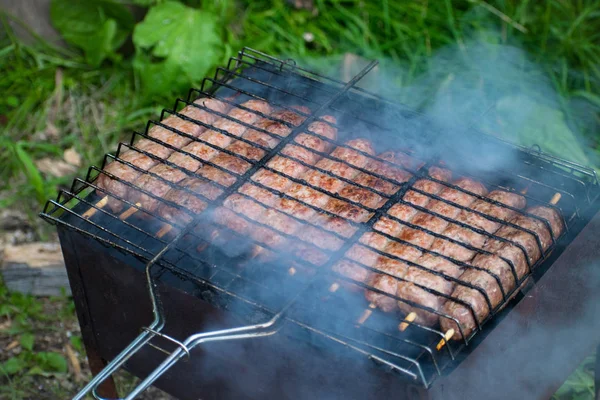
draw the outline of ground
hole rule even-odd
[[[522,48],[558,95],[557,109],[549,110],[545,93],[532,92],[539,111],[521,130],[539,131],[538,127],[552,126],[551,133],[563,143],[594,153],[586,163],[600,170],[600,85],[599,52],[600,2],[594,0],[536,2],[513,0],[376,1],[354,0],[335,1],[286,0],[218,1],[177,0],[202,11],[204,19],[214,18],[222,38],[195,55],[205,56],[208,50],[223,54],[219,66],[244,46],[298,60],[301,64],[330,73],[343,54],[354,53],[392,66],[395,85],[410,85],[426,77],[428,91],[406,99],[424,106],[449,90],[464,66],[428,70],[451,48],[466,60],[471,40],[482,41],[507,49]],[[129,38],[123,47],[118,40],[101,40],[114,34],[103,8],[94,6],[97,18],[84,11],[76,18],[59,18],[60,31],[76,39],[77,28],[100,34],[94,40],[88,37],[68,49],[54,48],[39,38],[31,44],[21,42],[14,34],[4,12],[0,9],[0,90],[5,96],[0,97],[0,210],[12,207],[24,212],[35,225],[17,235],[20,240],[53,240],[54,229],[36,218],[46,200],[56,198],[57,188],[69,188],[73,175],[85,176],[88,165],[101,165],[103,153],[114,152],[118,140],[129,140],[132,130],[142,130],[148,118],[156,119],[164,105],[170,107],[175,97],[185,97],[189,86],[200,86],[198,78],[150,95],[146,93],[159,82],[140,79],[140,71],[164,58],[149,56],[142,31],[132,40],[133,24],[127,27]],[[72,304],[68,297],[35,299],[7,293],[0,281],[0,399],[68,399],[89,377]],[[554,396],[558,399],[593,399],[593,359],[591,355]],[[494,83],[514,82],[514,77],[491,62],[477,62],[474,69],[480,64],[497,72],[478,79],[475,89],[499,93]],[[521,83],[539,83],[538,70],[526,65],[527,79],[517,82],[525,93],[530,87]],[[108,50],[108,58],[98,66],[88,62],[90,50]],[[159,69],[166,82],[178,81],[181,75],[179,68]],[[145,4],[157,12],[167,1],[137,0],[126,3]],[[54,0],[77,11],[93,2]],[[177,36],[187,61],[190,45],[201,43],[192,34],[190,43]],[[132,387],[134,379],[123,374],[118,380],[122,388]],[[154,389],[141,398],[167,399]],[[499,105],[516,104],[515,97],[500,97]],[[509,132],[513,132],[515,125],[499,122]],[[560,147],[559,154],[570,159],[565,148]],[[543,136],[539,144],[551,143]],[[102,2],[104,7],[119,2]],[[146,38],[154,32],[146,30]],[[570,130],[577,132],[575,140]]]
[[[54,400],[71,398],[91,377],[81,340],[80,332],[72,301],[67,296],[35,299],[31,297],[12,294],[8,294],[0,281],[0,310],[3,314],[0,318],[0,400]],[[120,393],[126,393],[138,380],[126,372],[121,372],[116,375]],[[174,398],[152,387],[142,395],[139,399],[170,400]],[[12,374],[6,374],[7,365],[21,370]]]

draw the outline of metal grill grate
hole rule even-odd
[[[371,64],[349,83],[334,80],[247,48],[198,88],[191,90],[187,100],[177,99],[173,110],[164,110],[159,121],[150,121],[144,133],[135,132],[129,144],[120,144],[116,155],[107,155],[101,168],[91,167],[85,180],[76,178],[71,189],[61,191],[57,200],[48,202],[41,216],[51,222],[75,230],[121,252],[135,256],[147,264],[148,283],[155,310],[155,322],[101,374],[83,390],[83,395],[161,331],[165,323],[154,287],[164,270],[172,271],[183,280],[193,280],[215,294],[209,300],[244,315],[254,324],[234,330],[196,335],[178,343],[179,347],[130,397],[139,392],[196,345],[209,340],[239,339],[272,334],[291,323],[298,335],[314,340],[334,341],[427,386],[450,364],[487,322],[503,309],[556,247],[564,244],[566,232],[584,218],[588,206],[595,201],[598,193],[595,173],[590,169],[543,154],[539,149],[523,149],[492,138],[479,139],[481,147],[511,152],[518,161],[490,172],[477,167],[486,162],[484,156],[456,151],[439,142],[440,131],[426,118],[354,85],[376,64]],[[335,268],[341,262],[351,263],[359,269],[405,282],[411,282],[351,255],[359,244],[369,252],[433,274],[454,285],[469,288],[480,293],[490,311],[481,322],[471,304],[452,295],[415,283],[420,290],[467,307],[476,324],[474,332],[465,332],[456,317],[373,286],[370,281],[356,279]],[[527,263],[527,273],[520,274],[512,260],[500,256],[509,266],[515,285],[508,292],[496,273],[381,230],[376,223],[386,219],[481,255],[493,255],[482,246],[466,243],[389,214],[391,207],[402,204],[461,228],[519,249]],[[227,211],[252,229],[240,232],[217,217],[233,193],[251,204],[271,209],[275,208],[239,190],[249,183],[279,199],[285,199],[323,217],[307,220],[295,214],[285,214],[293,222],[322,233],[337,245],[330,248],[297,234],[275,229],[269,221],[251,218],[246,211]],[[386,241],[449,261],[463,269],[483,271],[498,283],[502,300],[496,306],[486,291],[456,276],[422,266],[418,262],[363,242],[364,235],[378,235]],[[430,175],[431,168],[444,168],[483,184],[489,189],[521,194],[530,206],[538,205],[559,211],[565,230],[555,238],[549,221],[522,209],[512,207]],[[541,257],[530,261],[531,250],[516,241],[454,219],[403,199],[411,191],[429,199],[533,236]],[[545,246],[539,233],[468,207],[416,187],[414,183],[424,179],[448,189],[540,222],[551,235],[551,245]],[[364,289],[408,305],[419,312],[455,321],[460,340],[454,341],[438,326],[407,319],[402,330],[396,328],[405,315],[370,309],[362,294],[351,288]],[[300,166],[382,198],[375,206],[367,206],[362,202],[309,183],[302,175],[284,174],[268,162],[283,156]],[[252,179],[258,171],[267,171],[342,204],[349,216],[364,215],[363,219],[342,218],[340,213]],[[246,170],[234,172],[229,167],[159,140],[153,132],[155,126],[176,134],[183,142],[200,144],[248,164]],[[175,116],[198,129],[210,130],[264,152],[260,158],[249,157],[221,147],[164,122],[167,116]],[[274,147],[259,143],[189,116],[181,107],[207,112],[273,139]],[[287,135],[278,135],[197,103],[197,98],[218,100],[231,109],[245,111],[288,129]],[[147,150],[150,143],[161,146],[165,155],[181,154],[230,178],[227,182],[215,182]],[[135,186],[142,176],[149,176],[174,193],[193,196],[205,205],[199,215],[160,194]],[[317,158],[341,164],[372,180],[358,181],[281,151],[291,145],[313,154]],[[347,142],[356,138],[367,138],[376,143],[397,144],[395,160],[374,155]],[[276,109],[290,111],[305,119],[298,125],[242,105],[249,100],[264,101]],[[150,166],[164,165],[183,175],[174,182],[130,160],[133,154],[145,158]],[[328,144],[328,151],[318,151],[296,140],[304,131]],[[115,162],[134,170],[138,178],[127,180],[106,170]],[[201,179],[219,195],[211,196],[185,185],[186,178]],[[309,132],[310,125],[316,122],[339,132],[335,139]],[[370,162],[358,166],[336,154],[334,149],[345,149]],[[291,247],[280,247],[262,239],[260,232],[273,232]],[[175,221],[155,211],[164,205],[187,217]],[[133,191],[160,205],[152,210],[130,198]],[[120,184],[124,194],[113,193],[99,183],[102,179]],[[346,231],[337,230],[319,223],[325,218],[345,225]],[[406,148],[430,146],[445,152],[414,153]],[[475,137],[465,131],[464,140],[472,143]],[[306,257],[315,254],[319,261]],[[379,154],[387,148],[375,148]]]

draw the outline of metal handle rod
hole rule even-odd
[[[151,340],[154,335],[151,333],[145,331],[135,339],[120,353],[99,373],[83,388],[73,397],[73,400],[83,400],[88,393],[93,390],[95,392],[96,388],[101,384],[118,369],[134,354],[142,347]]]
[[[151,385],[178,361],[186,355],[182,348],[178,348],[149,375],[123,400],[133,400]],[[190,343],[190,349],[202,343],[232,340],[240,340],[244,339],[269,336],[276,333],[278,329],[272,329],[274,330],[261,331],[246,333],[220,336],[204,337],[201,338],[202,335],[193,335],[184,342],[186,345]]]
[[[99,374],[83,389],[78,394],[73,400],[78,400],[83,399],[90,391],[96,400],[133,400],[151,385],[182,358],[187,355],[185,348],[190,351],[195,347],[203,343],[230,340],[236,340],[260,337],[273,335],[278,331],[279,325],[277,322],[282,320],[280,313],[268,321],[264,323],[221,330],[191,335],[183,343],[184,347],[179,347],[174,351],[150,374],[124,398],[114,399],[103,398],[97,394],[97,390],[100,384],[109,376],[113,373],[128,359],[156,335],[146,331],[141,334]]]

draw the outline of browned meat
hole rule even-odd
[[[552,234],[555,239],[559,237],[562,232],[564,227],[562,218],[559,212],[554,208],[539,206],[535,206],[528,209],[527,211],[531,214],[535,215],[547,221],[551,228]]]
[[[280,246],[286,245],[286,251],[295,254],[301,254],[301,258],[316,264],[324,262],[322,252],[317,250],[307,243],[328,250],[335,250],[342,246],[342,241],[330,233],[312,226],[303,224],[281,212],[287,212],[299,219],[306,219],[306,215],[298,210],[300,203],[292,204],[276,198],[275,194],[251,184],[245,184],[239,191],[250,195],[257,200],[265,200],[260,202],[278,209],[269,209],[258,203],[238,194],[232,195],[225,201],[225,206],[276,229],[276,232],[261,226],[251,233],[251,237],[261,243]],[[292,181],[276,173],[266,170],[260,170],[253,176],[254,180],[266,186],[289,195],[301,197],[303,189],[310,189],[302,185],[292,184]],[[289,158],[280,156],[272,159],[267,165],[273,169],[294,178],[304,178],[307,168]],[[329,144],[315,135],[309,134],[300,134],[295,138],[296,142],[314,150],[321,151],[329,149]],[[308,164],[312,164],[318,160],[319,156],[302,147],[287,144],[285,154],[300,159]],[[322,136],[334,139],[337,133],[335,129],[323,122],[319,121],[310,124],[308,131],[318,133]],[[277,231],[296,236],[308,243],[286,241]]]
[[[463,209],[457,217],[458,221],[483,230],[489,233],[493,233],[499,229],[501,224],[486,217]],[[470,206],[470,210],[474,210],[486,215],[492,216],[502,221],[506,221],[513,217],[515,212],[509,208],[503,207],[482,199],[478,199]],[[497,202],[508,205],[514,208],[521,209],[525,207],[526,199],[522,196],[518,194],[500,190],[494,190],[488,194],[488,198]]]
[[[477,248],[482,248],[488,237],[472,230],[455,224],[449,224],[443,233],[444,236]],[[474,251],[468,249],[463,246],[440,239],[436,239],[432,247],[433,250],[462,261],[471,260],[475,254]],[[481,229],[489,233],[493,233],[500,228],[500,223],[491,220],[467,210],[462,210],[458,215],[457,220],[468,225]],[[474,202],[470,209],[482,212],[501,220],[507,220],[511,218],[515,212],[508,208],[495,205],[483,199]],[[503,191],[494,191],[488,197],[493,200],[501,202],[515,208],[523,208],[525,205],[525,198],[517,194]]]
[[[207,203],[200,197],[183,190],[171,190],[165,197],[165,202],[161,204],[157,212],[162,218],[176,224],[187,224],[193,219],[192,215],[200,214],[207,206]],[[187,188],[190,192],[197,193],[202,196],[211,200],[216,199],[223,191],[211,182],[201,178],[189,177],[181,182],[181,186]],[[176,203],[180,208],[172,207],[168,202]],[[183,208],[190,212],[181,211]]]
[[[371,159],[364,167],[364,169],[376,174],[392,180],[398,183],[403,183],[407,181],[412,177],[411,173],[405,170],[390,165],[379,160]],[[381,154],[379,157],[383,158]],[[365,173],[361,173],[360,176]]]
[[[403,241],[427,249],[434,243],[435,237],[423,231],[403,226],[398,230],[395,226],[390,230]],[[434,232],[441,233],[449,223],[440,218],[424,212],[419,212],[409,216],[411,223]],[[395,255],[405,260],[415,262],[421,255],[419,250],[395,241],[390,241],[383,251]],[[456,203],[466,207],[475,201],[475,197],[447,186],[439,192],[439,197]],[[392,279],[388,276],[381,276],[381,274],[373,274],[369,285],[380,290],[388,291],[396,289],[392,292],[397,294],[398,286],[393,286],[394,281],[396,285],[408,283]],[[461,210],[453,206],[446,207],[446,203],[439,200],[431,200],[426,204],[427,208],[453,219]],[[396,302],[392,298],[381,295],[377,296],[370,291],[366,291],[365,295],[373,304],[385,311],[392,311]],[[487,190],[479,183],[467,178],[457,179],[453,184],[470,192],[483,195]],[[407,303],[397,302],[400,306],[405,308],[410,307]],[[378,285],[385,283],[385,290]],[[402,250],[396,255],[397,248]],[[390,227],[382,224],[386,229]],[[412,257],[406,257],[409,253]],[[378,264],[374,267],[379,269]]]
[[[424,231],[406,226],[403,226],[397,235],[401,239],[417,245],[424,248],[429,248],[433,246],[437,246],[436,241],[441,241],[445,244],[447,242],[435,237]],[[425,212],[418,212],[412,219],[412,224],[437,233],[443,232],[450,223],[443,219]],[[455,203],[462,206],[468,206],[476,200],[474,196],[450,187],[446,187],[437,195],[443,199]],[[436,213],[449,218],[455,218],[461,210],[441,200],[432,200],[426,204],[426,208],[432,212]],[[461,178],[453,182],[454,185],[467,191],[473,193],[480,195],[484,195],[488,192],[483,185],[468,178]]]
[[[128,198],[133,202],[141,204],[142,208],[152,212],[158,207],[161,200],[176,184],[186,178],[188,174],[174,167],[163,164],[159,164],[148,171],[156,176],[147,173],[134,182],[140,190],[130,190]],[[198,170],[203,165],[195,158],[189,157],[191,155],[206,161],[210,160],[215,164],[241,175],[249,167],[249,163],[236,157],[218,151],[202,142],[195,142],[184,147],[178,152],[169,157],[167,161],[177,165],[190,173]],[[231,151],[238,150],[246,155],[250,154],[254,157],[261,157],[264,152],[245,143],[238,141],[232,142],[232,138],[213,130],[208,130],[199,135],[202,140],[222,148],[234,147]],[[224,117],[214,122],[214,127],[227,130],[231,129],[237,137],[248,129],[247,127]],[[259,114],[236,108],[230,112],[228,116],[246,124],[252,124],[259,120]],[[263,113],[270,113],[270,106],[266,102],[251,100],[242,104],[245,107]],[[258,153],[253,153],[249,148],[255,149]],[[143,191],[151,193],[154,197],[147,195]]]
[[[527,256],[532,264],[540,258],[541,254],[533,234],[508,226],[503,226],[495,234],[512,242],[502,242],[498,240],[489,240],[484,249],[493,253],[493,255],[479,255],[473,260],[473,264],[487,271],[469,270],[462,274],[459,278],[462,282],[467,282],[484,290],[488,297],[493,308],[497,307],[503,299],[497,282],[487,270],[499,276],[503,288],[506,293],[515,287],[514,275],[511,268],[501,257],[511,261],[515,268],[518,280],[522,278],[530,271],[524,254],[514,243],[521,244],[527,251]],[[454,290],[451,297],[465,302],[473,308],[476,320],[480,322],[488,316],[490,311],[483,295],[479,292],[459,284]],[[442,311],[458,320],[465,336],[470,334],[477,326],[470,309],[452,300],[448,300],[443,304]],[[535,233],[542,243],[542,250],[545,251],[551,244],[551,234],[546,225],[537,219],[518,214],[511,222]],[[555,227],[557,237],[563,229],[559,214],[553,209],[544,210],[538,206],[526,210],[532,214],[548,216],[552,221],[548,221]],[[459,329],[451,319],[441,318],[440,322],[443,330],[454,328],[456,332],[454,339],[460,339]]]
[[[292,130],[293,129],[284,123],[284,121],[294,126],[298,126],[304,121],[305,117],[288,110],[282,110],[271,114],[269,119],[263,119],[256,124],[256,128],[266,131],[281,137],[287,137]],[[279,143],[280,139],[254,129],[250,129],[241,136],[264,147],[273,148]],[[311,111],[301,107],[301,110],[307,113]]]
[[[410,171],[417,171],[425,164],[421,161],[405,152],[399,151],[387,151],[379,155],[379,158],[386,160],[409,170]]]
[[[192,140],[187,137],[183,136],[159,126],[155,126],[149,130],[148,135],[179,148]],[[162,122],[166,125],[174,128],[191,136],[199,136],[206,128],[202,125],[193,123],[174,116],[170,116]],[[119,162],[112,162],[104,170],[124,181],[131,183],[142,173],[129,166]],[[100,174],[97,183],[99,187],[122,198],[126,198],[129,189],[127,185],[116,180],[111,179],[108,175]],[[136,143],[136,147],[162,159],[166,158],[174,151],[148,139],[142,139]],[[134,151],[127,151],[120,157],[124,160],[130,162],[143,170],[147,170],[159,162],[152,158]],[[180,113],[205,124],[212,124],[218,116],[206,110],[192,106],[187,106]],[[209,110],[225,113],[229,108],[228,104],[215,99],[199,99],[194,103],[201,104]],[[113,212],[119,212],[125,204],[115,198],[109,197],[108,206]]]
[[[391,244],[389,249],[385,250],[390,242],[386,237],[377,234],[373,232],[367,232],[361,237],[360,241],[368,246],[381,251],[386,251],[391,254],[409,260],[418,258],[421,253],[416,248],[397,243]],[[366,266],[378,268],[383,259],[392,260],[386,257],[383,257],[363,246],[358,246],[354,245],[346,254],[346,256],[357,261]],[[375,223],[375,229],[393,236],[400,232],[402,225],[388,218],[383,217]],[[414,186],[427,192],[436,193],[441,190],[443,186],[432,181],[424,179],[416,182]],[[401,214],[408,210],[399,203],[390,208],[389,213],[401,219],[410,220],[411,216]],[[450,178],[450,171],[433,168],[429,172],[436,177],[445,180]],[[380,155],[379,157],[401,165],[400,158],[395,158],[394,153],[387,152]],[[377,277],[377,275],[370,272],[364,276],[365,279],[369,277],[373,281],[383,281],[388,282],[384,275]],[[374,299],[380,299],[385,302],[384,297],[374,292],[367,292]],[[404,197],[405,200],[411,199],[415,195],[421,195],[410,190]],[[372,172],[382,175],[381,170],[374,167]],[[422,197],[429,199],[427,196]],[[380,165],[384,163],[378,162]]]
[[[388,213],[394,217],[407,222],[411,222],[414,216],[417,214],[418,210],[406,203],[411,203],[423,207],[427,205],[431,199],[429,196],[410,190],[403,196],[404,202],[395,204],[391,207]],[[404,225],[397,221],[383,217],[374,224],[375,229],[393,236],[398,236],[404,227]],[[426,193],[437,194],[445,188],[442,184],[426,179],[422,179],[415,182],[412,187]],[[429,172],[430,176],[442,181],[448,181],[451,177],[451,172],[436,167],[432,167]]]
[[[377,261],[376,268],[386,274],[376,274],[369,280],[369,286],[377,289],[395,297],[397,290],[397,285],[406,274],[409,269],[408,265],[397,260],[382,256]],[[396,309],[397,300],[392,297],[370,290],[365,290],[365,296],[367,300],[385,312],[390,312]]]
[[[439,295],[427,291],[415,285],[420,285],[446,295],[450,295],[455,285],[452,281],[419,268],[412,267],[406,277],[406,282],[399,283],[397,292],[400,297],[431,308],[438,311],[446,299]],[[449,277],[458,278],[462,272],[462,268],[443,258],[427,254],[417,261],[419,265],[433,271],[442,272]],[[447,237],[457,240],[476,247],[483,247],[483,240],[474,240],[473,237],[485,239],[482,235],[454,224],[450,224],[442,234]],[[436,242],[436,251],[444,255],[463,261],[469,261],[475,253],[466,248],[438,238]],[[470,205],[470,209],[474,209],[501,220],[508,220],[515,212],[505,207],[494,205],[488,201],[479,198]],[[482,216],[464,210],[459,213],[458,219],[468,225],[487,228],[492,234],[500,227],[500,223],[488,224],[484,222],[489,220]],[[498,201],[513,208],[523,208],[525,204],[525,198],[517,194],[501,191],[492,191],[487,197],[493,200]],[[405,303],[399,302],[399,307],[407,313],[415,311],[417,315],[417,322],[429,325],[434,324],[437,320],[437,314],[412,307]]]
[[[332,268],[332,270],[342,275],[359,282],[364,282],[367,278],[369,271],[358,264],[350,261],[346,259],[342,259],[335,264]]]
[[[277,135],[282,136],[286,136],[291,132],[291,128],[279,122],[272,121],[278,119],[295,125],[299,125],[304,121],[304,117],[289,111],[278,111],[269,116],[269,118],[261,118],[255,124],[255,126]],[[207,166],[201,167],[199,164],[196,169],[196,173],[209,180],[214,181],[224,186],[229,186],[235,181],[234,177],[212,166]],[[223,153],[217,156],[212,161],[216,164],[233,172],[240,173],[244,172],[249,164],[244,161]],[[240,141],[235,141],[226,148],[233,152],[244,151],[246,156],[251,155],[253,156],[248,158],[262,157],[263,151],[248,144]],[[256,140],[261,140],[257,134],[264,135],[277,141],[270,141],[266,144],[273,147],[279,140],[272,137],[265,133],[247,129],[242,136],[246,139],[251,141]],[[194,196],[182,190],[173,190],[171,197],[175,203],[196,202],[189,198]],[[164,207],[164,218],[177,218],[175,211],[172,207]],[[255,102],[247,105],[252,109],[263,105]],[[249,148],[261,151],[254,153]],[[205,181],[201,180],[196,185],[200,185]],[[258,112],[267,111],[261,108]],[[187,219],[183,214],[180,218]],[[220,160],[218,156],[222,156]]]

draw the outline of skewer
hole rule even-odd
[[[405,321],[413,322],[416,319],[417,315],[415,312],[410,312],[405,319]],[[401,322],[399,326],[400,331],[404,331],[408,326],[405,322]],[[528,185],[520,191],[520,194],[525,195],[526,195],[530,187],[529,185]],[[559,197],[560,199],[560,194]]]
[[[410,312],[399,325],[399,330],[402,332],[406,330],[410,324],[411,323],[416,320],[417,314],[414,312]]]
[[[138,202],[134,204],[137,207],[131,207],[122,213],[119,217],[119,219],[124,220],[130,217],[136,213],[142,205],[140,202]]]
[[[560,200],[562,196],[561,193],[557,192],[553,195],[553,196],[551,200],[550,199],[550,204],[552,205],[556,205]]]
[[[369,318],[372,313],[372,310],[376,308],[376,306],[374,303],[370,303],[369,306],[369,308],[365,309],[361,316],[357,321],[358,324],[361,325]]]
[[[97,208],[101,209],[107,205],[109,196],[107,195],[100,199],[94,206],[98,208],[91,207],[82,215],[84,218],[88,219],[95,215],[95,214],[98,210],[99,209]]]
[[[435,350],[440,351],[445,344],[453,337],[455,332],[454,329],[450,328],[444,335],[444,339],[443,337],[437,345]]]
[[[173,229],[173,226],[169,224],[165,224],[157,233],[156,235],[159,239],[166,235],[168,233]]]
[[[417,318],[417,314],[414,312],[410,312],[405,318],[399,325],[399,331],[405,331],[411,323]],[[364,323],[368,318],[371,315],[372,311],[366,308],[359,320],[359,324]],[[331,285],[330,290],[331,292],[335,292],[340,286],[335,283]],[[519,192],[524,195],[529,191],[529,185]],[[368,307],[372,309],[376,308],[376,304],[370,303]],[[558,192],[553,198],[558,196],[558,199],[560,199],[560,195]],[[338,285],[335,287],[334,289],[334,285]]]

